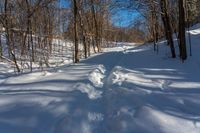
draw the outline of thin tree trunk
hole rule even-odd
[[[172,56],[172,58],[175,58],[176,56],[174,45],[173,40],[172,32],[172,28],[170,22],[170,20],[167,9],[168,9],[167,6],[168,1],[166,0],[161,0],[161,4],[160,2],[161,6],[162,13],[161,15],[163,22],[165,30],[166,36],[167,40],[168,38],[168,43],[170,47]]]
[[[98,30],[98,26],[97,19],[95,11],[94,2],[95,1],[91,0],[91,9],[93,17],[95,29],[95,37],[96,45],[99,53],[101,49],[100,48],[99,39]]]
[[[179,0],[179,41],[180,45],[179,43],[180,47],[180,57],[182,60],[186,60],[187,58],[186,42],[185,31],[185,13],[183,0]]]
[[[78,27],[77,17],[78,13],[77,2],[76,0],[73,0],[73,4],[74,14],[74,37],[75,51],[75,57],[73,58],[75,58],[74,62],[77,63],[79,62],[79,55],[78,40],[78,35],[77,31]]]
[[[87,45],[86,41],[85,32],[83,21],[82,17],[80,12],[78,12],[78,13],[80,20],[81,31],[83,43],[84,49],[84,56],[86,60],[87,57]]]
[[[0,34],[0,59],[3,55],[3,50],[1,37],[1,32]]]

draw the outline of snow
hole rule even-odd
[[[99,65],[96,69],[89,74],[89,79],[93,84],[96,88],[97,87],[102,88],[104,83],[102,82],[104,81],[102,81],[105,76],[104,77],[105,69],[103,65]]]
[[[0,63],[0,132],[5,133],[100,133],[157,133],[200,133],[200,60],[199,56],[200,44],[200,24],[193,26],[190,32],[192,39],[192,44],[193,56],[188,58],[186,62],[182,63],[178,58],[174,59],[170,58],[169,48],[165,45],[165,41],[159,42],[159,54],[153,52],[153,46],[149,44],[141,45],[126,43],[119,43],[117,47],[105,48],[103,53],[94,55],[88,59],[82,61],[78,64],[69,64],[65,59],[66,65],[58,66],[56,68],[43,71],[38,71],[16,75],[12,67],[5,63]]]
[[[92,86],[89,84],[79,83],[77,84],[73,87],[73,88],[78,90],[82,92],[83,93],[87,93],[89,98],[92,99],[97,99],[103,97],[101,96],[102,92],[97,90]]]

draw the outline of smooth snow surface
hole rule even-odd
[[[193,56],[183,63],[178,59],[171,59],[169,50],[164,41],[159,43],[159,54],[153,53],[153,46],[149,44],[139,46],[132,44],[121,43],[118,47],[106,48],[105,52],[96,55],[75,65],[66,65],[47,71],[15,75],[9,65],[0,62],[0,133],[200,133],[200,55],[200,25],[197,25],[191,29],[190,33],[192,37],[192,44]]]

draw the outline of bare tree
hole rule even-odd
[[[79,62],[79,52],[78,37],[78,30],[77,32],[78,28],[78,5],[76,4],[78,4],[76,0],[73,0],[73,4],[74,18],[74,38],[75,52],[74,62],[77,63]]]
[[[179,45],[180,51],[179,49],[180,53],[180,57],[182,60],[186,60],[187,58],[186,42],[185,31],[186,26],[185,23],[185,12],[183,0],[179,0],[178,3],[179,1],[178,5],[179,3]]]
[[[175,58],[176,56],[175,50],[174,46],[173,39],[172,33],[173,35],[171,24],[170,18],[168,12],[168,0],[160,0],[161,11],[162,11],[161,15],[163,23],[165,30],[166,38],[170,47],[171,51],[172,58]]]

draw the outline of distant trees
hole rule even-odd
[[[113,41],[117,39],[113,39],[114,36],[117,37],[117,32],[115,31],[119,30],[111,24],[110,19],[110,11],[109,6],[112,0],[72,0],[72,5],[71,7],[73,14],[72,20],[69,23],[68,29],[68,34],[73,33],[74,35],[73,39],[74,41],[74,61],[75,63],[79,62],[81,55],[83,54],[86,59],[91,54],[92,50],[94,53],[103,51],[102,50],[103,44],[103,42],[108,41]],[[73,25],[72,23],[73,20]]]
[[[1,57],[6,58],[8,53],[8,57],[12,60],[15,65],[18,72],[22,71],[24,66],[29,62],[27,67],[32,71],[32,62],[42,62],[48,65],[48,56],[51,49],[51,41],[52,41],[51,37],[53,33],[54,22],[55,18],[53,17],[54,12],[52,12],[53,5],[55,5],[55,0],[2,0],[0,3],[0,25],[2,25],[1,30],[1,36],[5,33],[6,39],[6,46],[1,45]],[[7,55],[5,52],[5,47],[7,50]]]
[[[49,59],[54,49],[52,44],[54,39],[66,39],[69,41],[73,41],[74,43],[72,51],[73,55],[73,59],[75,63],[79,62],[82,57],[86,58],[91,55],[92,52],[101,52],[103,47],[108,46],[103,44],[108,43],[112,41],[133,41],[137,40],[141,41],[143,33],[138,29],[133,27],[129,28],[122,28],[114,26],[111,20],[111,11],[112,0],[66,0],[69,6],[60,5],[60,0],[0,0],[0,35],[1,33],[0,42],[0,52],[1,58],[5,59],[9,61],[15,65],[17,72],[22,72],[24,68],[29,69],[32,71],[33,65],[42,66],[44,65],[48,67],[49,65]],[[5,43],[2,39],[5,34],[6,39]],[[136,34],[132,36],[129,34]]]
[[[130,3],[132,3],[132,6],[128,5],[125,7],[130,10],[135,10],[139,12],[144,18],[144,20],[146,20],[147,29],[149,34],[147,34],[147,41],[151,41],[154,42],[154,50],[156,50],[156,43],[158,39],[158,38],[162,38],[165,35],[166,39],[171,51],[171,57],[174,58],[176,57],[175,47],[174,44],[173,35],[177,35],[179,49],[179,53],[181,60],[186,60],[187,58],[186,36],[186,34],[185,29],[200,21],[199,16],[200,16],[199,11],[198,9],[200,4],[199,0],[177,0],[179,1],[171,0],[126,0],[124,3],[128,1]],[[191,48],[191,40],[189,37],[190,43],[190,50]],[[190,51],[190,56],[191,54],[191,49]],[[123,3],[121,0],[120,2]]]
[[[179,53],[181,60],[187,60],[187,49],[186,44],[185,29],[200,21],[200,12],[198,9],[200,8],[200,4],[199,0],[118,0],[65,0],[69,3],[67,7],[60,6],[60,0],[1,0],[0,3],[0,54],[1,58],[7,59],[14,64],[17,71],[19,72],[26,68],[30,69],[32,71],[33,64],[49,66],[49,59],[53,49],[53,45],[52,44],[54,39],[66,39],[74,43],[72,51],[73,55],[73,59],[75,63],[79,62],[81,58],[88,58],[92,53],[101,52],[103,47],[108,46],[109,42],[117,42],[121,41],[134,42],[141,42],[144,40],[153,42],[155,51],[158,51],[158,39],[165,37],[170,48],[172,58],[176,58],[175,45],[173,39],[173,35],[176,35],[178,39]],[[112,17],[113,10],[119,10],[117,9],[133,10],[139,12],[143,19],[134,20],[132,25],[125,27],[115,26],[112,21]],[[6,41],[2,40],[5,35]],[[140,28],[142,24],[144,28]]]

